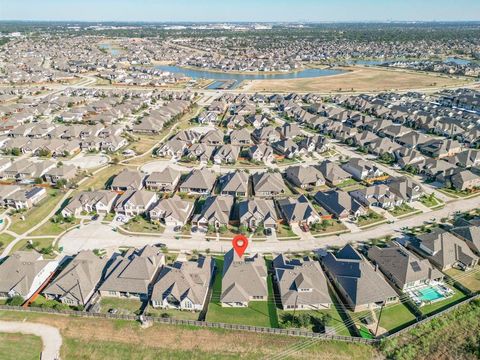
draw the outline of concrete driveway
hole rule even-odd
[[[54,327],[42,324],[25,322],[20,322],[0,321],[0,332],[29,334],[41,337],[43,345],[43,348],[40,359],[45,360],[52,360],[59,359],[61,346],[62,346],[62,338],[58,329]]]

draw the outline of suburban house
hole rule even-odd
[[[238,130],[233,130],[230,134],[230,143],[235,146],[248,146],[252,144],[253,142],[250,133],[247,129],[243,128]]]
[[[141,190],[128,190],[123,193],[118,199],[116,203],[115,210],[116,213],[131,217],[145,213],[148,213],[157,201],[158,197],[156,193],[152,192],[143,189]]]
[[[11,298],[15,296],[21,296],[24,300],[28,300],[45,282],[49,280],[56,270],[58,266],[58,261],[54,260],[47,260],[39,253],[35,251],[17,251],[7,257],[7,259],[0,264],[0,299]]]
[[[469,189],[480,188],[480,176],[476,174],[469,170],[462,170],[452,175],[447,183],[448,184],[455,189],[460,191],[464,191]]]
[[[188,147],[186,142],[178,139],[173,138],[169,140],[157,150],[157,155],[162,157],[166,157],[168,156],[174,158],[180,159],[185,154]]]
[[[329,295],[329,291],[326,278],[322,269],[318,261],[308,258],[302,259],[288,259],[282,253],[273,259],[273,266],[275,273],[275,280],[277,284],[280,299],[283,310],[321,310],[330,308],[333,304]]]
[[[256,197],[273,197],[281,195],[285,193],[285,186],[284,182],[280,173],[276,172],[265,172],[261,173],[256,173],[252,175],[253,190]]]
[[[336,186],[349,179],[353,176],[344,170],[337,164],[329,160],[325,160],[320,164],[315,167],[321,172],[327,183],[333,186]]]
[[[220,191],[222,195],[231,195],[237,197],[244,197],[248,195],[249,181],[249,175],[244,171],[234,171],[236,172],[231,172],[224,175],[219,178],[219,183]]]
[[[325,179],[321,172],[315,167],[309,166],[296,165],[289,167],[285,170],[285,178],[289,181],[294,185],[303,189],[311,189],[325,184]]]
[[[371,247],[368,252],[368,256],[374,265],[378,266],[384,275],[402,291],[417,287],[424,284],[428,284],[432,281],[441,281],[444,276],[440,271],[432,266],[428,259],[421,259],[401,245],[393,241],[389,247],[383,248],[376,246]]]
[[[465,241],[470,248],[475,254],[480,255],[480,225],[468,224],[464,224],[454,227],[451,231],[456,236]]]
[[[393,178],[388,184],[389,189],[405,202],[411,202],[419,200],[425,193],[421,185],[416,182],[408,177],[401,177],[397,178]]]
[[[130,249],[123,255],[118,255],[114,258],[105,275],[105,280],[99,289],[100,293],[102,297],[119,297],[136,298],[142,301],[147,300],[151,287],[152,282],[156,277],[161,266],[165,264],[165,257],[159,248],[147,245],[141,249]]]
[[[239,221],[240,225],[246,225],[249,229],[254,230],[259,226],[263,226],[264,228],[275,229],[277,226],[278,218],[273,201],[259,198],[255,198],[244,200],[238,203]]]
[[[296,198],[288,198],[277,200],[277,203],[283,218],[289,224],[303,224],[310,225],[319,222],[321,219],[320,215],[319,215],[305,195],[301,195]]]
[[[374,206],[379,207],[385,209],[389,209],[401,205],[404,201],[385,184],[380,184],[357,190],[351,191],[350,194],[351,196],[362,204],[367,207]]]
[[[215,227],[217,229],[222,226],[226,226],[229,224],[230,216],[233,207],[234,201],[234,197],[230,195],[220,195],[216,196],[209,196],[205,201],[200,213],[195,215],[192,220],[192,224],[202,227],[206,228],[210,225]]]
[[[237,161],[240,151],[240,147],[229,144],[225,144],[225,145],[220,146],[216,151],[213,157],[213,160],[215,164],[233,164]]]
[[[177,194],[169,198],[163,198],[150,210],[149,215],[150,219],[160,221],[167,226],[185,226],[193,211],[194,207],[194,203],[189,201],[182,200]]]
[[[378,178],[383,175],[382,171],[372,163],[364,160],[360,158],[352,158],[340,167],[344,170],[353,176],[354,179],[359,180],[372,180]]]
[[[257,254],[253,256],[240,258],[235,251],[232,249],[224,255],[224,263],[222,277],[222,292],[220,298],[221,305],[224,307],[247,307],[251,301],[267,301],[268,297],[267,278],[267,270],[265,262],[263,258]]]
[[[179,182],[181,176],[180,172],[170,167],[167,167],[161,171],[157,172],[152,172],[145,180],[145,187],[150,190],[158,191],[163,192],[171,192],[175,191],[176,187]]]
[[[348,244],[335,254],[328,252],[321,260],[328,275],[346,303],[349,308],[354,312],[358,312],[375,309],[382,306],[398,302],[399,298],[394,289],[389,285],[380,272],[375,269],[358,251]]]
[[[248,155],[251,160],[254,161],[266,163],[271,163],[275,160],[273,148],[271,146],[264,144],[259,144],[257,145],[251,146],[248,150]]]
[[[252,136],[254,140],[258,143],[269,143],[271,144],[275,142],[280,140],[280,135],[278,131],[273,127],[271,126],[263,126],[265,127],[258,128],[253,131]]]
[[[461,144],[458,141],[450,139],[432,139],[418,146],[419,150],[426,155],[435,159],[440,159],[453,156],[461,152],[462,150]]]
[[[78,216],[83,212],[90,213],[95,212],[102,215],[105,215],[112,211],[114,203],[118,196],[117,193],[107,190],[100,190],[89,192],[85,191],[75,195],[71,201],[62,209],[61,213],[63,217]]]
[[[108,260],[106,257],[100,258],[91,251],[80,251],[42,292],[47,299],[59,301],[70,306],[81,307],[85,307],[88,303],[94,294],[97,286],[102,279],[104,271],[107,265]]]
[[[144,176],[137,171],[132,171],[127,169],[123,169],[119,174],[114,177],[110,186],[112,190],[117,191],[138,190],[143,187],[143,180]]]
[[[204,257],[200,256],[196,261],[192,261],[176,262],[172,265],[167,265],[162,268],[156,281],[153,286],[151,298],[151,303],[154,308],[176,309],[194,311],[201,311],[204,307],[215,266],[215,262],[210,256]]]
[[[43,187],[32,187],[27,189],[21,188],[14,192],[4,197],[4,204],[8,207],[14,208],[15,210],[28,209],[40,202],[43,198],[47,196],[47,190]]]
[[[55,186],[59,180],[64,180],[68,182],[69,181],[75,178],[77,172],[77,168],[73,165],[64,165],[59,167],[55,167],[46,171],[43,176],[47,182]]]
[[[194,194],[203,194],[201,195],[210,194],[215,184],[216,178],[215,172],[211,170],[206,168],[200,169],[195,169],[190,173],[186,179],[180,186],[180,191],[185,193]]]
[[[342,190],[332,190],[324,192],[318,191],[314,196],[314,200],[321,206],[334,216],[339,219],[347,218],[349,217],[356,218],[363,215],[367,214],[367,209],[358,201],[354,198],[348,193]]]
[[[203,163],[204,163],[208,162],[211,158],[215,150],[215,146],[212,146],[205,143],[196,143],[186,150],[186,157],[191,160],[197,160]]]
[[[459,268],[463,270],[467,270],[473,268],[478,262],[478,258],[472,251],[465,241],[462,240],[451,233],[441,229],[434,229],[432,232],[419,235],[417,235],[418,243],[418,248],[428,255],[428,259],[443,271],[452,268]]]

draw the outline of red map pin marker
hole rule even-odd
[[[239,257],[242,257],[248,245],[248,239],[243,235],[238,235],[234,237],[232,241],[233,246],[236,252]]]

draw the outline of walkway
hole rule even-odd
[[[43,343],[43,349],[41,355],[41,360],[52,360],[59,359],[61,346],[62,346],[62,338],[58,329],[54,327],[42,324],[35,323],[21,322],[0,321],[0,332],[29,334],[37,336],[41,338]]]

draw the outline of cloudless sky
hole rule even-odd
[[[149,21],[153,22],[178,21],[316,21],[378,21],[401,20],[410,21],[414,20],[429,21],[480,20],[480,0],[0,0],[0,20],[70,20],[93,21]]]

